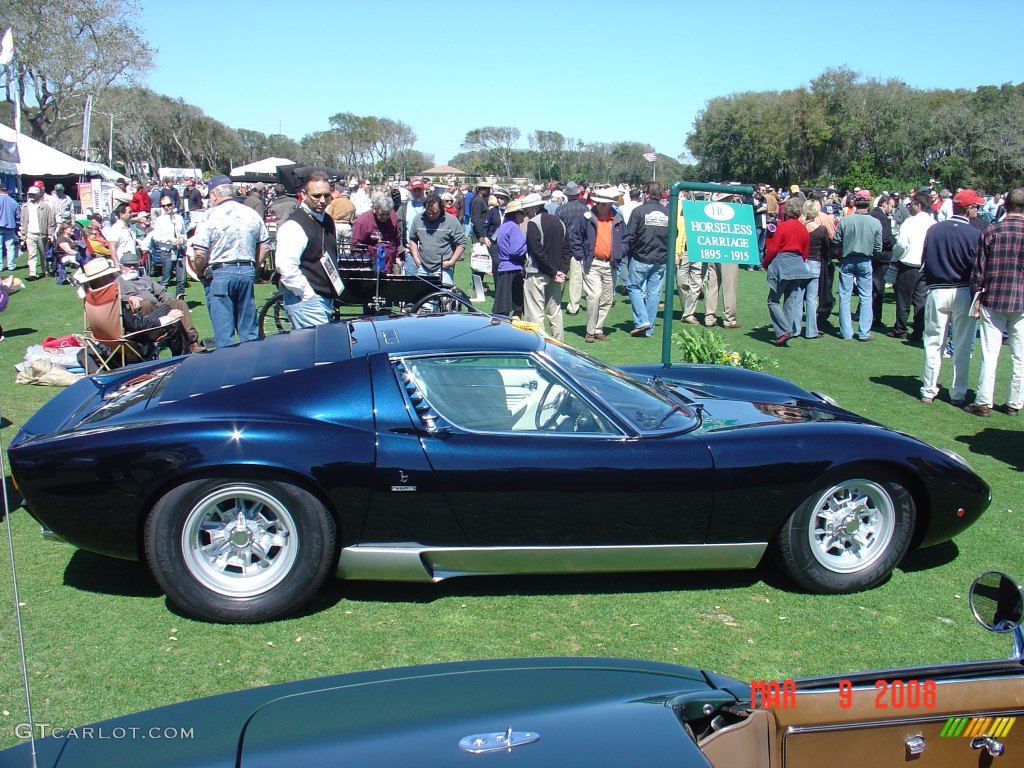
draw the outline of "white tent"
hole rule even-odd
[[[235,167],[231,169],[230,176],[237,176],[244,175],[248,173],[259,174],[275,174],[278,165],[294,165],[295,161],[283,158],[271,157],[249,164]]]
[[[22,134],[17,136],[13,128],[0,124],[0,170],[9,173],[32,176],[61,176],[84,175],[88,173],[85,163]]]
[[[97,162],[84,162],[87,169],[87,175],[91,176],[95,176],[105,181],[115,181],[120,178],[126,178],[125,174],[118,171],[105,164]]]

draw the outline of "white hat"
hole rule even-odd
[[[118,272],[114,267],[112,262],[106,258],[96,257],[87,262],[75,276],[76,281],[82,284],[110,275],[114,275]]]
[[[594,190],[591,193],[591,200],[597,203],[614,203],[621,193],[614,187],[608,187],[600,189]]]
[[[537,193],[531,193],[520,200],[520,203],[523,209],[544,205],[544,202],[541,196]]]

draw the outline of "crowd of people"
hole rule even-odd
[[[843,340],[872,341],[872,330],[886,329],[881,316],[885,284],[892,283],[895,294],[895,318],[886,336],[924,347],[921,402],[932,404],[939,395],[938,379],[943,357],[952,357],[953,373],[949,402],[983,418],[992,415],[996,366],[1003,343],[1009,344],[1013,367],[1003,411],[1016,417],[1024,398],[1024,189],[1014,189],[1005,196],[986,196],[973,189],[948,190],[931,187],[912,189],[908,195],[857,189],[840,205],[837,196],[805,195],[795,186],[779,208],[781,222],[768,237],[763,260],[769,286],[768,302],[776,344],[782,346],[806,328],[805,338],[815,339],[831,312],[833,276],[838,268],[839,334]],[[967,404],[968,371],[978,332],[982,341],[980,373],[973,404]],[[854,291],[859,299],[856,311],[851,307]]]
[[[502,187],[495,183],[434,183],[422,178],[376,188],[366,179],[333,180],[314,171],[295,195],[281,185],[254,184],[240,189],[228,177],[144,183],[120,178],[111,193],[109,222],[94,214],[81,233],[75,229],[73,203],[59,184],[47,195],[40,184],[30,188],[21,207],[0,189],[0,225],[6,269],[13,269],[19,242],[26,255],[29,282],[67,264],[102,255],[126,281],[148,280],[147,287],[122,291],[127,296],[142,292],[145,300],[127,313],[179,318],[186,283],[184,250],[192,249],[218,346],[257,338],[254,279],[272,250],[286,311],[296,329],[328,322],[343,285],[337,267],[340,253],[370,253],[384,272],[436,277],[446,286],[455,284],[455,266],[468,250],[474,273],[492,276],[493,312],[545,326],[554,338],[564,339],[564,316],[586,311],[585,344],[609,340],[607,318],[617,292],[629,297],[634,338],[652,337],[661,310],[668,251],[668,193],[656,181],[639,188],[574,182]],[[752,206],[761,263],[746,267],[765,271],[769,320],[779,347],[796,337],[816,340],[830,324],[838,284],[838,337],[870,342],[875,331],[925,347],[921,400],[933,403],[943,354],[953,357],[952,403],[965,407],[967,369],[980,320],[982,373],[971,413],[990,414],[995,365],[1004,338],[1010,344],[1014,370],[1004,409],[1016,415],[1024,395],[1024,241],[1013,239],[1024,214],[1024,191],[990,196],[969,188],[952,193],[934,184],[904,193],[856,189],[843,197],[830,190],[780,190],[758,183],[750,197],[721,191],[708,199]],[[739,265],[689,259],[680,205],[675,253],[676,283],[684,324],[741,328],[736,294]],[[895,289],[895,317],[891,329],[882,324],[883,297],[888,283]],[[149,273],[160,272],[159,283],[138,272],[139,254],[148,254]],[[186,346],[200,348],[187,317]],[[91,282],[82,268],[78,282]],[[126,328],[139,325],[125,315]],[[165,292],[173,280],[177,294]]]

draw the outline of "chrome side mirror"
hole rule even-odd
[[[998,571],[990,571],[980,574],[973,582],[969,591],[969,603],[975,619],[984,627],[990,631],[998,633],[1014,632],[1014,658],[1024,658],[1024,631],[1021,624],[1024,619],[1024,589],[1010,576]]]

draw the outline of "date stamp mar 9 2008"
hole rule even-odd
[[[874,705],[876,709],[933,709],[936,704],[936,684],[934,680],[889,680],[879,679],[874,682]],[[780,708],[789,709],[797,705],[795,680],[769,681],[751,681],[751,707],[757,707],[759,699],[762,707],[771,709]],[[838,683],[839,707],[847,709],[853,706],[854,684],[849,680],[843,679]]]

